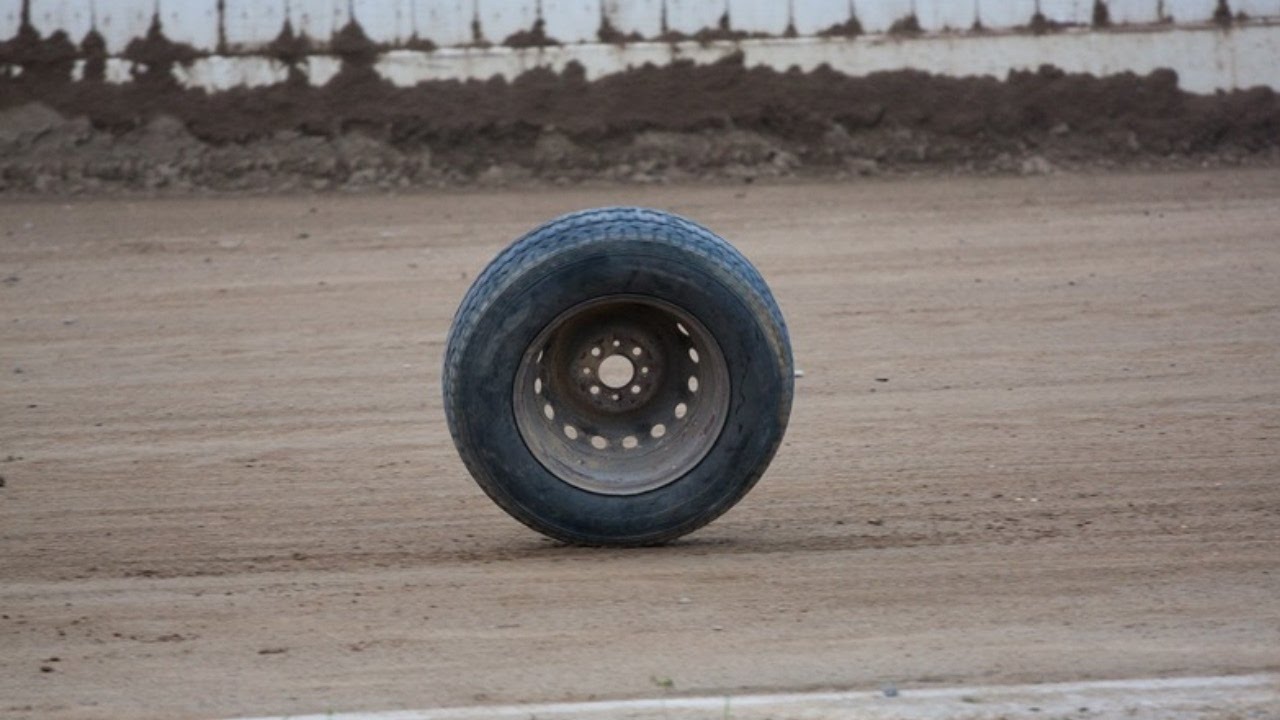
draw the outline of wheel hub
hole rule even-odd
[[[596,299],[569,309],[546,327],[524,353],[513,390],[517,426],[528,448],[543,466],[565,482],[592,492],[620,495],[636,494],[661,487],[682,477],[710,451],[723,426],[730,396],[727,364],[713,336],[691,314],[668,303],[648,297],[621,295]]]
[[[665,357],[659,339],[642,328],[630,323],[614,323],[591,336],[574,355],[570,373],[579,396],[579,400],[604,413],[621,413],[649,404],[665,379]]]

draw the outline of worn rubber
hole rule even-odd
[[[483,490],[510,515],[543,534],[572,544],[632,546],[663,543],[701,527],[734,506],[761,477],[779,446],[789,418],[794,387],[792,354],[784,318],[761,275],[734,247],[705,228],[679,216],[642,208],[617,207],[581,211],[557,218],[529,232],[499,254],[475,280],[456,313],[448,337],[443,374],[444,407],[451,434],[466,467]],[[676,304],[692,314],[715,336],[729,367],[731,395],[725,426],[708,455],[684,476],[663,487],[637,495],[613,496],[589,492],[569,485],[547,471],[528,450],[516,427],[512,404],[514,377],[522,354],[540,331],[563,311],[583,301],[611,294],[648,295]]]

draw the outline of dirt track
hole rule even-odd
[[[701,693],[1218,674],[1280,669],[1280,171],[1195,174],[420,195],[0,204],[0,658],[0,717],[204,717]],[[624,201],[688,213],[732,239],[761,267],[789,318],[801,377],[789,439],[762,483],[734,512],[672,547],[623,552],[557,547],[499,512],[468,479],[448,440],[439,400],[439,360],[448,321],[469,280],[500,246],[534,223],[567,209]]]

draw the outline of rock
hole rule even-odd
[[[144,128],[143,132],[150,137],[165,139],[179,139],[191,136],[183,122],[169,115],[159,115],[152,119]]]
[[[1020,167],[1020,173],[1025,176],[1036,175],[1046,175],[1051,174],[1054,170],[1052,164],[1042,156],[1038,155],[1033,155],[1023,160]]]
[[[848,153],[854,150],[855,143],[843,125],[838,123],[834,123],[822,136],[822,143],[828,150],[835,154],[840,155]]]
[[[1064,136],[1070,133],[1071,129],[1069,124],[1065,122],[1059,122],[1050,129],[1050,134],[1054,136]]]
[[[52,127],[35,140],[34,144],[37,153],[44,155],[50,155],[71,150],[86,143],[94,137],[94,131],[89,120],[83,116],[61,122]]]
[[[351,187],[358,187],[372,184],[378,180],[378,173],[376,169],[372,168],[362,168],[352,173],[348,178],[346,184]]]
[[[867,177],[879,174],[881,170],[880,164],[877,160],[870,158],[859,158],[846,159],[846,165],[850,171],[860,176]]]
[[[477,176],[476,180],[479,184],[487,186],[498,186],[507,183],[507,174],[501,166],[494,164],[489,167]]]
[[[63,116],[42,103],[29,103],[0,112],[0,146],[20,147],[32,143],[42,135],[51,131],[65,122]]]
[[[350,131],[341,135],[333,141],[333,145],[340,155],[349,160],[369,156],[377,156],[386,153],[389,149],[385,144],[359,131]]]
[[[198,143],[182,121],[168,115],[159,115],[151,120],[139,130],[134,131],[134,138],[140,144],[152,147],[167,146],[179,146]]]
[[[533,149],[534,163],[540,167],[567,167],[580,165],[584,154],[582,149],[562,133],[555,131],[542,133],[538,138]]]
[[[712,153],[711,144],[704,136],[692,134],[662,131],[645,131],[635,136],[625,154],[623,160],[637,169],[633,174],[643,176],[659,174],[668,167],[682,163],[692,167],[699,167],[707,164],[706,160]]]
[[[528,168],[511,163],[504,163],[500,165],[492,165],[476,178],[477,183],[484,186],[502,186],[528,179],[531,174]]]
[[[778,150],[773,152],[770,161],[771,165],[776,169],[784,172],[789,171],[797,167],[801,164],[797,156],[790,152],[783,150]]]

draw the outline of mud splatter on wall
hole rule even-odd
[[[145,36],[158,17],[166,38],[204,52],[262,52],[285,31],[306,39],[311,47],[323,51],[345,25],[354,21],[371,41],[383,47],[466,47],[481,42],[501,44],[514,37],[553,44],[593,43],[604,37],[634,41],[676,37],[811,36],[838,27],[857,27],[865,33],[883,33],[906,26],[927,33],[1006,31],[1036,27],[1059,29],[1090,26],[1101,16],[1118,25],[1221,22],[1225,19],[1280,19],[1280,0],[911,0],[547,0],[109,0],[0,0],[0,41],[16,38],[25,22],[43,38],[60,31],[77,45],[92,31],[103,37],[108,54],[122,54],[131,41]]]

